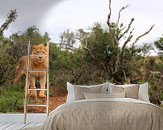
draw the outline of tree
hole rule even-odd
[[[163,50],[163,37],[160,37],[160,39],[154,42],[155,46],[160,50]]]
[[[75,36],[75,34],[71,31],[70,33],[70,30],[66,30],[68,31],[63,31],[65,32],[61,33],[60,38],[60,43],[59,44],[61,48],[65,50],[69,50],[73,51],[75,49],[75,45],[74,47],[76,41]]]
[[[0,26],[0,78],[1,76],[0,81],[0,85],[4,83],[6,83],[4,82],[8,79],[6,78],[9,77],[7,71],[9,67],[10,69],[11,64],[10,66],[7,66],[9,63],[10,62],[10,58],[7,52],[10,48],[10,45],[7,44],[7,40],[8,42],[7,37],[6,39],[3,35],[4,30],[7,30],[10,24],[15,21],[15,20],[17,16],[17,14],[16,10],[11,10],[9,14],[8,13],[6,21]]]
[[[115,81],[120,82],[126,82],[127,78],[132,74],[130,74],[131,70],[134,66],[133,62],[135,57],[139,52],[140,54],[140,49],[136,48],[135,45],[140,39],[146,35],[153,29],[154,25],[151,26],[149,30],[142,34],[136,37],[135,40],[132,40],[134,35],[133,32],[134,32],[134,28],[132,28],[132,23],[133,25],[134,18],[132,18],[127,26],[123,26],[125,25],[120,21],[122,11],[124,11],[128,6],[128,5],[121,8],[118,13],[117,21],[113,22],[111,22],[111,17],[112,11],[111,4],[111,0],[109,0],[109,12],[107,21],[108,29],[109,30],[104,31],[98,23],[95,27],[94,26],[91,33],[83,33],[79,36],[83,36],[80,40],[82,44],[82,48],[87,51],[90,57],[92,57],[92,60],[97,64],[107,73],[109,78],[111,78]]]
[[[151,50],[154,50],[153,46],[151,44],[147,43],[145,43],[141,48],[142,56],[145,57],[149,56],[151,54]]]
[[[5,22],[1,25],[0,30],[0,36],[2,36],[5,29],[6,30],[7,30],[10,24],[15,21],[17,16],[17,13],[16,8],[15,10],[11,10],[9,14],[8,13],[7,18]]]
[[[9,40],[11,44],[12,48],[9,53],[12,57],[16,60],[22,56],[27,55],[27,48],[29,40],[31,43],[31,45],[40,44],[46,44],[50,40],[49,36],[47,32],[43,35],[40,34],[39,29],[35,26],[30,26],[32,27],[28,27],[26,31],[24,32],[15,33],[10,36]]]

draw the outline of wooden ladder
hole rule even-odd
[[[27,114],[28,106],[37,107],[46,107],[46,114],[49,115],[49,41],[47,44],[48,49],[47,50],[47,68],[44,70],[30,70],[30,57],[38,57],[43,55],[30,55],[31,47],[30,42],[29,40],[28,47],[28,54],[27,69],[26,77],[25,90],[24,108],[24,124],[26,124],[27,120]],[[38,89],[39,88],[32,89],[29,88],[29,78],[30,72],[46,72],[46,88],[44,89],[40,89],[42,88]],[[28,97],[29,91],[39,91],[42,90],[46,91],[46,104],[29,104],[28,101]]]

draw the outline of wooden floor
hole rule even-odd
[[[0,130],[19,130],[25,128],[39,126],[43,125],[44,122],[47,117],[47,115],[45,114],[27,114],[27,122],[28,123],[24,124],[24,114],[0,114]]]
[[[42,123],[35,123],[37,122],[34,123],[30,122],[25,124],[23,123],[0,123],[0,130],[19,130],[25,128],[38,126],[42,126],[44,124]]]

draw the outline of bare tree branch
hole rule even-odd
[[[133,37],[132,32],[133,34],[134,27],[131,32],[130,30],[130,33],[127,39],[124,43],[122,47],[122,51],[123,51],[127,44],[128,43],[130,42]]]
[[[129,5],[125,5],[127,6],[123,6],[119,11],[118,14],[118,18],[116,24],[117,29],[116,32],[116,40],[118,43],[119,39],[118,41],[119,34],[122,30],[121,29],[123,26],[122,22],[119,28],[119,26],[118,26],[121,15],[121,12],[126,9]]]
[[[109,12],[107,22],[109,29],[110,27],[110,20],[112,11],[111,8],[111,0],[109,0]]]
[[[134,20],[134,19],[133,17],[128,25],[127,29],[119,36],[118,41],[127,33],[129,32],[127,31],[129,31]]]
[[[152,25],[149,30],[144,33],[136,38],[134,42],[132,44],[131,56],[132,56],[134,52],[134,48],[135,44],[139,41],[137,40],[141,40],[139,39],[148,34],[149,34],[152,29],[153,29],[154,25]]]
[[[124,6],[119,10],[118,17],[116,24],[118,26],[121,15],[121,12],[126,9],[129,5],[125,5],[127,6]]]
[[[124,43],[122,47],[122,49],[120,53],[118,53],[115,64],[115,70],[114,74],[119,68],[119,64],[121,64],[123,60],[124,55],[123,57],[125,49],[127,45],[127,43],[129,43],[133,37],[133,35],[132,34],[134,29],[133,28],[130,32],[128,37]]]
[[[152,25],[149,30],[144,33],[136,38],[132,45],[132,47],[137,43],[139,39],[148,34],[149,34],[152,29],[153,29],[154,25]]]
[[[5,22],[1,25],[0,30],[0,35],[3,35],[4,30],[8,29],[9,25],[13,22],[14,22],[17,16],[17,13],[16,8],[15,10],[11,10],[9,14],[8,13],[7,18]]]
[[[124,58],[123,59],[124,55],[124,52],[127,45],[127,43],[129,43],[133,37],[133,35],[131,35],[131,32],[127,39],[124,43],[123,47],[122,45],[121,57],[121,61],[119,62],[122,62]]]
[[[133,37],[133,35],[130,35],[124,43],[124,44],[122,48],[123,51],[126,47],[127,43],[129,43]]]

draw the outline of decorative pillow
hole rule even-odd
[[[106,93],[108,88],[108,82],[107,82],[103,84],[89,86],[75,85],[70,84],[72,83],[67,82],[67,91],[68,89],[67,101],[66,101],[67,103],[70,102],[81,99],[84,99],[84,97],[83,93],[86,92]],[[108,91],[110,92],[110,88]],[[80,95],[77,95],[78,94]]]
[[[149,100],[148,87],[148,83],[143,83],[145,84],[140,84],[139,91],[138,99],[141,100],[148,102],[151,102]]]
[[[75,100],[80,100],[85,99],[84,94],[85,93],[101,93],[102,87],[101,85],[92,87],[83,87],[85,86],[81,87],[83,86],[76,86],[78,85],[74,86],[75,98]]]
[[[125,97],[128,98],[133,98],[138,99],[139,85],[137,84],[131,84],[127,85],[112,85],[111,88],[113,93],[125,93],[126,94]]]
[[[98,98],[125,98],[125,93],[107,93],[109,94],[101,93],[84,93],[84,97],[87,99]]]

